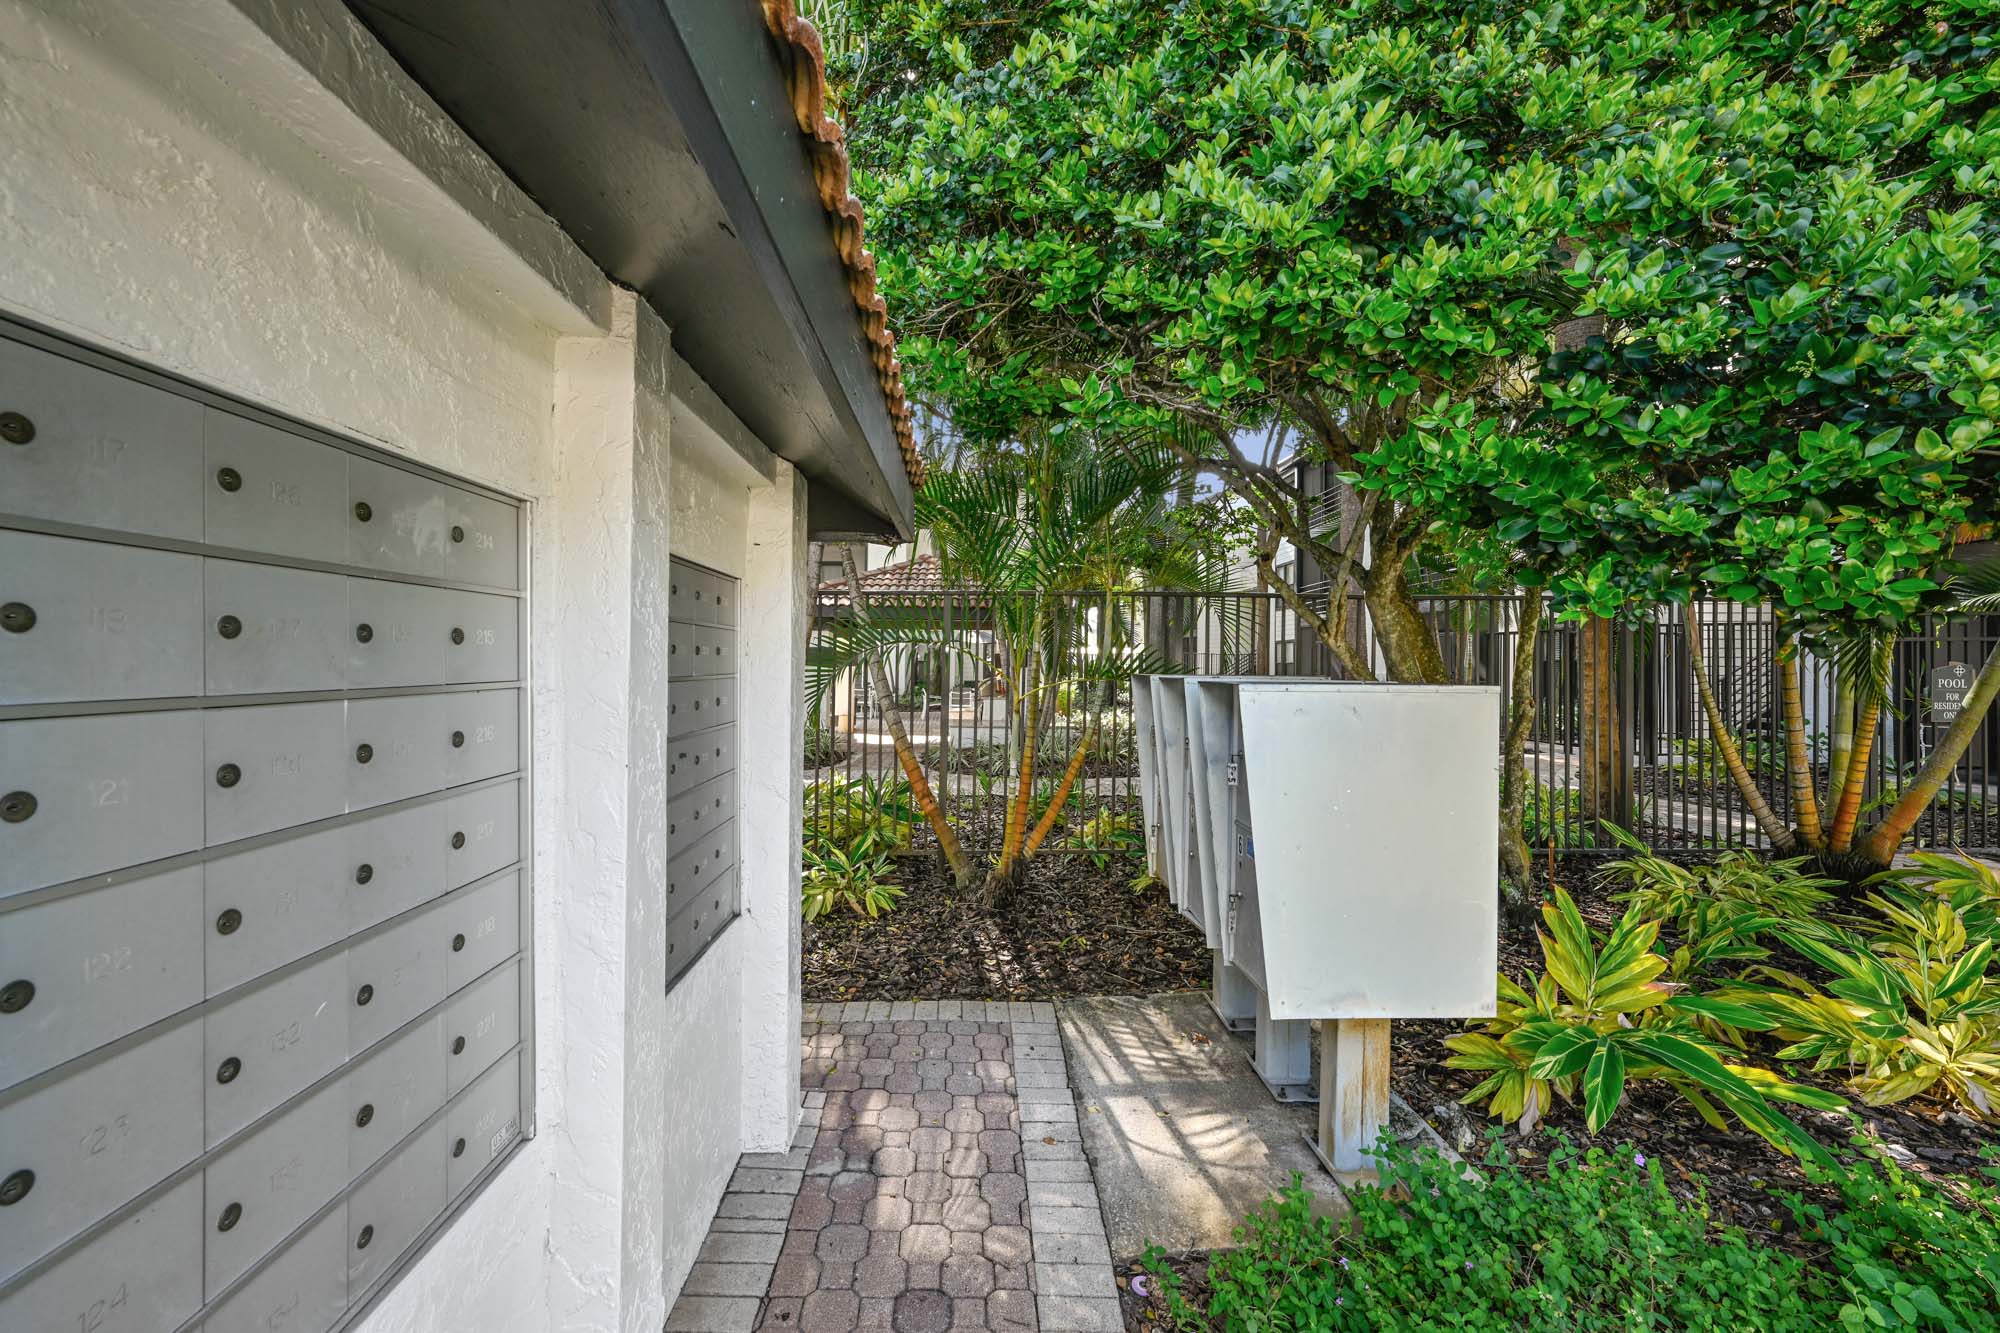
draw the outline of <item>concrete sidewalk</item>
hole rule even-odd
[[[1110,1250],[1117,1259],[1133,1258],[1154,1242],[1171,1252],[1228,1247],[1244,1215],[1288,1184],[1295,1171],[1329,1213],[1343,1212],[1346,1202],[1305,1141],[1315,1128],[1316,1107],[1276,1103],[1248,1063],[1249,1039],[1228,1033],[1200,992],[1185,992],[1151,997],[1104,997],[1063,1001],[1058,1010],[1079,1112],[1082,1140],[1104,1206]]]

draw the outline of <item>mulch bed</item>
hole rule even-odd
[[[979,904],[977,890],[961,896],[935,854],[922,853],[899,858],[897,879],[908,891],[897,910],[874,921],[844,913],[804,924],[803,937],[804,995],[810,1001],[942,999],[1046,999],[1085,995],[1148,994],[1207,986],[1211,962],[1199,932],[1175,911],[1158,888],[1136,893],[1129,885],[1141,867],[1131,858],[1115,858],[1102,869],[1080,854],[1051,849],[1033,859],[1011,905],[993,912]],[[965,829],[969,845],[985,845],[985,829]]]

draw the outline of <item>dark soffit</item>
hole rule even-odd
[[[804,473],[812,487],[814,535],[910,535],[911,490],[785,91],[782,71],[754,0],[406,0],[349,0],[350,7],[412,76],[612,279],[641,293],[671,326],[675,349],[757,436]]]

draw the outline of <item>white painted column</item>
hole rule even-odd
[[[561,1119],[540,1128],[554,1137],[550,1310],[556,1329],[656,1330],[666,1315],[660,1242],[664,1204],[664,1072],[659,1043],[663,1019],[664,838],[666,557],[668,510],[667,334],[655,315],[629,292],[618,291],[608,338],[565,338],[556,343],[555,497],[545,511],[563,566],[550,621],[561,683],[562,768],[559,929],[554,955],[542,964],[561,974],[559,1032],[545,1035],[540,1059],[556,1061],[563,1090]]]
[[[743,919],[733,928],[744,932],[742,1125],[745,1151],[785,1151],[789,1146],[799,1116],[799,1037],[801,1018],[800,856],[804,714],[802,679],[810,595],[804,481],[790,464],[777,460],[772,484],[750,490],[746,560],[741,591],[740,708]]]

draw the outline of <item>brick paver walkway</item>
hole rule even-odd
[[[1118,1333],[1122,1325],[1097,1193],[1083,1154],[1052,1004],[935,1001],[808,1006],[802,1039],[806,1118],[792,1153],[744,1157],[667,1327],[675,1333],[745,1333],[753,1329],[838,1333],[850,1330],[932,1333],[955,1329],[1057,1333]]]

